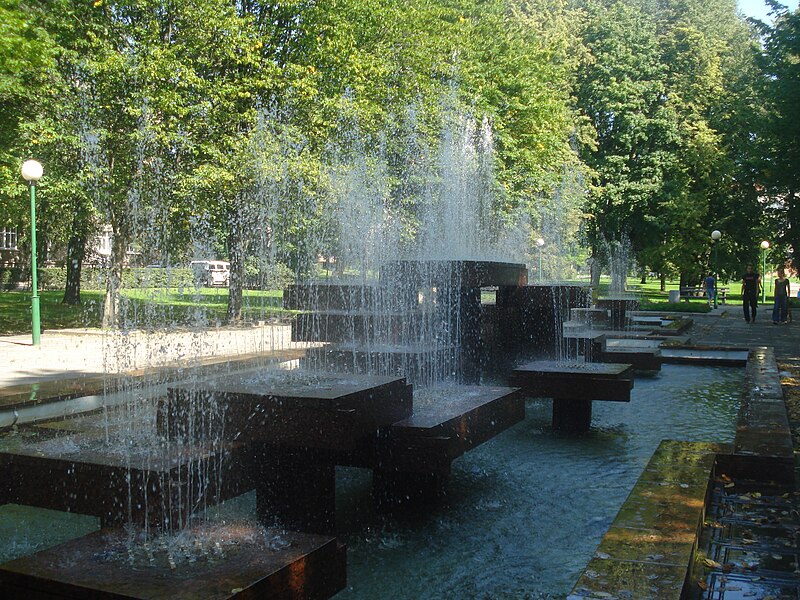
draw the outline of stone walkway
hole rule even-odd
[[[40,347],[32,346],[30,335],[0,336],[0,388],[111,373],[121,373],[181,363],[187,364],[210,357],[236,356],[275,352],[295,348],[309,347],[308,343],[295,343],[291,341],[291,331],[289,325],[267,325],[243,328],[221,328],[197,331],[155,332],[109,332],[93,329],[46,331],[42,334]]]
[[[753,347],[754,346],[770,346],[774,348],[776,357],[779,362],[792,362],[800,364],[800,321],[782,325],[774,325],[771,320],[771,307],[760,306],[756,321],[749,324],[744,320],[741,305],[724,305],[708,314],[689,315],[695,322],[688,334],[694,344]]]

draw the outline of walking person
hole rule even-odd
[[[708,307],[716,306],[716,279],[713,274],[709,274],[705,279],[704,282],[705,289],[708,301]]]
[[[774,283],[774,301],[772,318],[773,324],[788,323],[788,301],[790,294],[790,283],[785,274],[785,269],[782,267],[777,269],[777,277]]]
[[[747,323],[754,323],[756,318],[757,310],[758,296],[761,282],[760,275],[754,271],[752,265],[747,265],[745,274],[742,277],[742,293],[744,317]]]

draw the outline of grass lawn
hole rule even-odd
[[[649,279],[644,285],[639,278],[629,278],[626,286],[640,296],[642,310],[668,311],[675,312],[710,312],[705,295],[676,303],[669,303],[669,290],[676,290],[680,289],[679,281],[667,281],[665,291],[660,291],[660,281],[656,279]],[[726,300],[727,305],[738,306],[742,305],[741,280],[726,282],[719,281],[718,288],[728,288]],[[771,281],[766,281],[766,304],[771,308],[773,300]],[[798,283],[791,283],[794,297],[789,304],[795,308],[800,308],[800,301],[796,297]],[[601,297],[608,289],[608,282],[601,279],[599,294],[594,295]]]
[[[182,326],[206,326],[224,323],[227,309],[228,288],[205,288],[194,290],[140,288],[123,291],[123,312],[126,328],[162,327],[166,323]],[[103,291],[90,290],[82,292],[83,305],[77,306],[61,305],[62,291],[46,291],[40,293],[41,324],[43,329],[99,327],[101,322]],[[642,310],[685,312],[709,312],[706,299],[701,297],[675,303],[668,303],[668,291],[680,288],[677,281],[667,283],[666,291],[662,292],[657,278],[642,284],[638,279],[630,278],[627,285],[640,296]],[[27,333],[31,329],[30,292],[0,292],[0,335]],[[282,308],[282,290],[258,291],[246,290],[244,294],[244,320],[249,321],[286,317],[294,312]],[[728,287],[727,303],[734,306],[741,305],[741,282],[720,283],[720,287]],[[607,292],[610,282],[602,278],[599,289],[594,295],[601,298]],[[767,305],[772,305],[771,286],[767,281]],[[793,308],[800,310],[800,300],[794,297],[790,303]],[[792,286],[795,295],[797,283]]]
[[[139,288],[123,291],[123,311],[126,327],[135,328],[159,327],[166,323],[182,326],[196,325],[202,326],[224,323],[227,308],[228,288],[202,288],[196,294],[193,290]],[[63,291],[40,291],[40,312],[42,329],[54,329],[100,327],[104,292],[95,289],[81,292],[82,304],[78,306],[62,305]],[[0,293],[0,334],[14,334],[31,332],[30,292],[9,291]],[[293,312],[282,308],[282,290],[258,291],[246,290],[244,294],[244,319],[251,321],[285,316]]]

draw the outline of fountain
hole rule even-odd
[[[284,307],[297,312],[284,348],[304,348],[298,365],[267,365],[271,350],[212,371],[193,354],[167,377],[121,378],[119,407],[106,405],[102,413],[53,428],[34,426],[35,434],[0,453],[0,469],[5,474],[2,500],[97,516],[104,530],[0,566],[0,588],[20,595],[34,590],[45,595],[79,596],[91,590],[99,597],[208,592],[227,598],[257,593],[291,597],[329,597],[344,587],[345,549],[331,536],[338,531],[337,497],[341,466],[370,469],[374,511],[382,513],[456,497],[447,491],[454,462],[525,419],[525,396],[554,397],[552,425],[557,430],[586,432],[591,424],[593,400],[630,401],[632,382],[629,366],[589,364],[576,360],[595,353],[593,338],[562,335],[571,310],[588,306],[592,295],[585,285],[529,284],[524,254],[509,252],[520,231],[500,232],[492,221],[491,129],[464,117],[444,132],[436,177],[429,177],[412,244],[397,233],[400,216],[388,208],[385,171],[362,158],[332,166],[338,223],[335,277],[303,279],[285,289]],[[225,502],[254,490],[254,518],[245,523],[217,517]],[[114,356],[134,352],[124,337],[112,339]],[[510,387],[504,385],[513,360],[541,359],[517,368]],[[261,258],[274,256],[274,246],[264,240]]]

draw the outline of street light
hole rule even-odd
[[[535,243],[538,248],[539,256],[539,281],[541,282],[543,281],[542,262],[542,249],[545,244],[545,240],[542,238],[538,238]]]
[[[718,284],[718,243],[722,235],[719,230],[713,230],[711,233],[711,237],[713,245],[714,255],[713,259],[714,265],[714,308],[717,308]]]
[[[32,320],[32,341],[34,346],[40,345],[40,309],[38,292],[37,269],[37,260],[36,253],[37,249],[36,236],[36,216],[35,193],[36,184],[43,175],[43,167],[38,161],[32,160],[27,160],[22,165],[21,170],[21,174],[24,180],[28,183],[30,190],[31,222],[31,256],[32,254],[31,281],[32,296],[31,300]]]
[[[769,241],[765,240],[761,242],[760,246],[762,250],[762,304],[765,304],[766,288],[766,253],[770,246]]]

